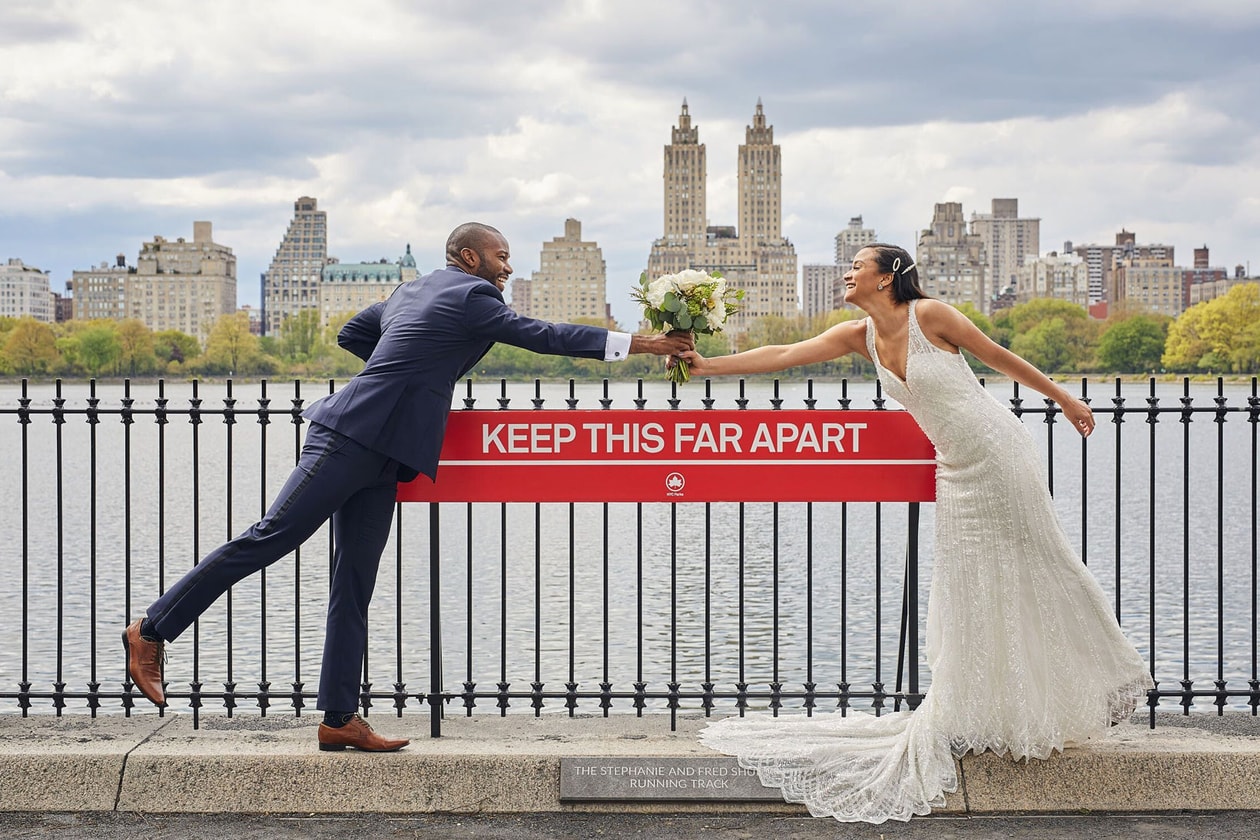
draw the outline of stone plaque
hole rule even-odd
[[[763,786],[754,771],[741,768],[733,757],[698,757],[689,758],[613,757],[586,757],[562,758],[560,765],[560,799],[594,801],[658,800],[702,800],[783,801],[780,790]]]

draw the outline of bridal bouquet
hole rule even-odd
[[[645,319],[658,331],[686,330],[694,334],[714,334],[722,331],[729,316],[739,308],[745,292],[728,288],[725,279],[717,272],[709,274],[696,270],[689,269],[675,274],[665,275],[650,281],[645,271],[641,276],[639,287],[631,292],[631,297],[643,305]],[[667,378],[674,382],[683,383],[689,380],[690,374],[686,364],[679,360],[667,370]]]

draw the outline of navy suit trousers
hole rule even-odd
[[[360,675],[367,637],[367,614],[381,556],[392,525],[399,463],[319,423],[309,425],[299,461],[264,517],[237,537],[215,549],[149,607],[148,614],[161,638],[173,641],[234,583],[290,554],[331,517],[335,548],[317,707],[322,710],[351,711],[358,707]]]

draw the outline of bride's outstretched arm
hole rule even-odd
[[[694,350],[679,355],[689,366],[691,374],[703,376],[766,373],[833,359],[854,352],[863,352],[865,339],[865,321],[849,321],[837,325],[812,338],[786,345],[768,345],[732,355],[706,358]]]
[[[920,325],[926,333],[934,333],[948,343],[970,352],[979,360],[994,370],[1046,396],[1058,404],[1074,429],[1086,437],[1092,432],[1095,424],[1092,413],[1087,404],[1074,396],[1026,360],[991,340],[962,313],[945,303],[932,300],[928,306],[919,305]]]

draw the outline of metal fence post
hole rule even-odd
[[[440,619],[440,544],[439,533],[440,525],[439,502],[430,502],[429,509],[430,578],[430,650],[431,666],[430,689],[428,699],[431,706],[431,737],[441,737],[442,700],[441,624]]]

